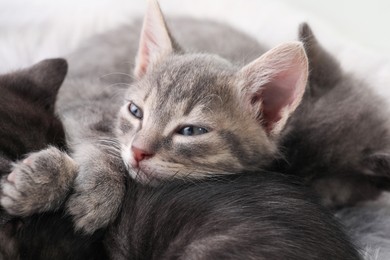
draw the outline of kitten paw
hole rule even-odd
[[[72,216],[74,225],[76,230],[88,234],[92,234],[97,230],[106,227],[115,220],[119,212],[125,192],[126,184],[126,170],[119,152],[111,142],[101,141],[99,140],[93,143],[84,142],[75,147],[73,157],[79,167],[77,176],[74,182],[73,191],[65,205],[67,213]]]
[[[66,154],[54,147],[50,147],[46,149],[29,155],[26,159],[21,162],[14,164],[12,171],[7,177],[3,178],[1,183],[2,193],[0,203],[9,214],[14,215],[25,216],[54,209],[60,206],[67,196],[77,172],[77,167],[71,158]]]
[[[88,167],[79,169],[79,173],[75,180],[72,194],[69,198],[66,205],[67,211],[73,218],[74,225],[76,230],[89,234],[93,233],[97,230],[101,228],[107,227],[110,223],[114,221],[120,209],[125,191],[125,182],[123,174],[119,171],[111,171],[104,167],[108,165],[106,164],[102,161],[102,167],[97,163]]]
[[[105,172],[96,172],[88,176],[83,176],[83,172],[79,172],[79,174],[76,178],[74,187],[74,191],[67,202],[66,208],[68,213],[72,216],[76,231],[77,230],[89,234],[93,233],[97,230],[101,228],[107,227],[110,223],[114,221],[121,207],[125,189],[125,180],[117,173],[115,177]]]

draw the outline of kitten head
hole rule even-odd
[[[61,147],[65,145],[65,134],[60,120],[55,116],[54,111],[55,102],[57,94],[67,72],[67,62],[62,59],[45,60],[29,68],[0,76],[0,174],[4,174],[9,173],[10,162],[18,159],[25,154],[34,151],[39,150],[50,144],[56,145]]]
[[[339,62],[326,50],[320,44],[313,33],[310,27],[307,23],[302,23],[299,28],[298,37],[303,44],[307,55],[310,68],[309,78],[309,82],[310,88],[309,87],[305,95],[309,95],[313,98],[317,98],[322,96],[328,91],[335,87],[342,79],[343,75]]]
[[[185,53],[170,35],[158,5],[155,1],[149,1],[149,6],[144,21],[134,74],[138,80],[129,88],[124,106],[120,110],[118,120],[117,135],[122,145],[122,158],[129,167],[132,176],[142,182],[154,182],[173,177],[183,178],[188,177],[201,178],[211,174],[234,173],[259,169],[270,161],[277,151],[276,140],[290,114],[296,109],[303,95],[307,80],[308,68],[306,56],[301,43],[293,42],[278,46],[244,67],[238,67],[215,55],[194,53]]]

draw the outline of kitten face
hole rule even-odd
[[[184,55],[172,55],[141,80],[133,85],[129,90],[126,97],[126,101],[119,114],[118,128],[117,135],[122,145],[122,156],[125,163],[136,170],[130,174],[142,182],[149,182],[153,179],[164,179],[172,177],[202,177],[206,174],[235,173],[245,170],[255,170],[268,162],[276,150],[274,143],[270,141],[265,131],[243,105],[238,86],[238,69],[222,58],[210,55],[201,55],[188,54]],[[143,151],[145,159],[137,161],[137,148]]]
[[[170,34],[160,9],[156,1],[150,1],[144,21],[134,72],[135,77],[139,80],[128,91],[126,102],[119,114],[117,136],[122,146],[121,151],[124,163],[128,166],[131,176],[144,183],[155,183],[168,178],[200,178],[209,175],[236,173],[257,170],[269,162],[276,152],[275,139],[283,128],[288,118],[298,105],[303,95],[308,75],[308,63],[302,44],[295,42],[283,44],[271,50],[242,68],[238,68],[218,56],[202,54],[186,54]]]

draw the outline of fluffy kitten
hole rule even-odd
[[[1,92],[0,101],[0,174],[4,177],[3,182],[15,182],[14,176],[7,176],[13,167],[13,162],[23,159],[27,153],[35,152],[45,148],[49,145],[55,145],[64,151],[65,147],[65,133],[61,122],[53,111],[57,94],[67,72],[67,62],[62,59],[52,59],[43,61],[29,68],[0,76],[0,88]],[[101,245],[94,248],[93,239],[74,233],[71,218],[63,216],[63,211],[20,218],[11,217],[1,209],[0,238],[0,259],[87,259],[91,256],[95,259],[102,254]],[[51,193],[56,193],[55,187],[59,182],[72,183],[73,177],[66,180],[57,175],[58,179],[51,179],[57,183],[49,183],[50,179],[43,175],[52,173],[46,171],[51,161],[42,161],[41,185],[52,186]],[[28,201],[25,196],[33,196],[34,189],[27,191],[28,194],[18,193],[21,199]],[[29,186],[38,190],[42,187],[35,184]],[[12,202],[15,194],[11,193],[8,202]],[[30,178],[25,180],[30,183],[35,180]],[[67,196],[68,190],[60,195]],[[5,206],[7,204],[7,200],[3,200]],[[28,203],[24,206],[29,207]]]
[[[389,189],[390,151],[390,126],[387,114],[388,110],[382,99],[372,92],[365,82],[352,75],[343,72],[335,58],[328,54],[317,41],[308,25],[304,24],[300,26],[299,39],[304,43],[310,66],[309,82],[303,101],[288,123],[281,142],[284,159],[276,162],[274,170],[296,175],[301,177],[320,194],[324,205],[332,207],[340,207],[354,204],[359,201],[376,198],[384,189]]]

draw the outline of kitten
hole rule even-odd
[[[65,76],[67,68],[67,63],[63,60],[46,60],[28,69],[23,70],[0,76],[0,86],[2,95],[0,97],[0,118],[1,122],[0,135],[0,173],[2,177],[9,173],[12,167],[12,162],[22,159],[27,153],[38,151],[44,148],[49,144],[56,145],[61,148],[65,148],[65,133],[61,122],[54,114],[54,104],[57,92]]]
[[[330,207],[337,208],[349,205],[353,205],[360,201],[375,198],[385,189],[389,189],[390,151],[390,126],[387,114],[387,108],[383,100],[372,92],[365,82],[352,75],[343,72],[339,64],[318,42],[307,24],[302,24],[299,33],[299,38],[304,44],[309,61],[310,69],[309,83],[302,103],[291,118],[284,131],[281,144],[285,160],[276,161],[273,170],[280,171],[300,176],[321,195],[323,204]]]
[[[27,153],[35,152],[45,148],[49,145],[54,145],[65,151],[65,133],[61,122],[53,111],[57,94],[67,72],[67,62],[62,59],[50,59],[41,62],[29,68],[0,76],[0,88],[1,92],[0,101],[0,173],[3,178],[3,182],[12,182],[16,180],[11,176],[6,177],[13,167],[13,162],[23,159]],[[0,259],[88,259],[87,256],[93,255],[95,260],[101,253],[101,246],[93,248],[93,239],[78,235],[74,233],[71,218],[64,216],[62,209],[56,213],[48,213],[20,218],[11,217],[1,209],[0,216]],[[47,195],[57,192],[55,188],[57,184],[47,182],[49,178],[42,178],[38,186],[30,185],[39,189],[49,186],[53,188]],[[45,171],[48,164],[43,162],[41,170],[45,167],[42,175],[50,172]],[[74,176],[65,181],[69,187],[73,181]],[[38,179],[25,179],[30,182]],[[19,194],[23,200],[25,194]],[[30,194],[35,191],[31,189]],[[61,195],[66,196],[67,192]]]

